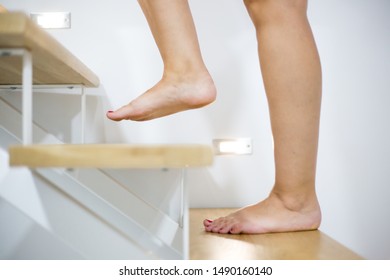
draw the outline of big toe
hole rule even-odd
[[[140,118],[139,113],[136,112],[131,104],[129,104],[122,107],[115,111],[108,111],[106,115],[108,118],[114,121],[129,120],[136,120]]]
[[[203,225],[206,227],[210,226],[211,225],[213,221],[208,219],[206,219],[203,221]]]

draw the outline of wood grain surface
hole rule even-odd
[[[90,167],[103,168],[166,168],[198,167],[211,165],[213,159],[213,155],[211,147],[204,145],[189,144],[187,145],[139,145],[117,144],[61,144],[57,145],[42,145],[12,146],[9,148],[10,166],[26,166],[34,168],[41,167],[81,167],[86,168]]]
[[[33,83],[49,85],[56,84],[74,84],[83,85],[87,87],[97,87],[100,83],[98,77],[84,64],[74,55],[48,33],[33,22],[26,14],[18,12],[10,12],[6,13],[0,13],[0,49],[15,48],[19,48],[31,50],[33,59]],[[11,56],[4,54],[0,58],[0,85],[17,85],[21,84],[22,60],[20,56]]]

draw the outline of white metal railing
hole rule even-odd
[[[85,143],[85,130],[86,108],[86,93],[84,85],[43,85],[33,86],[33,72],[32,55],[30,51],[22,48],[0,48],[0,57],[11,56],[18,56],[22,57],[22,85],[0,85],[0,91],[9,91],[22,90],[22,141],[23,145],[28,145],[33,143],[33,133],[32,129],[33,117],[33,111],[32,107],[33,101],[33,90],[52,90],[50,91],[61,89],[60,92],[71,93],[75,93],[78,88],[81,98],[80,102],[81,126],[80,143]]]
[[[95,169],[89,169],[82,172],[88,172],[81,177],[79,172],[75,178],[73,173],[63,169],[42,168],[32,171],[52,183],[57,187],[114,228],[124,234],[131,242],[135,242],[149,257],[167,259],[188,259],[188,214],[186,206],[182,200],[182,215],[177,222],[157,208],[132,192],[109,174],[103,170]],[[21,137],[20,126],[21,116],[16,110],[0,100],[0,128],[0,133],[7,133],[13,137],[14,144],[18,143],[17,139]],[[33,129],[35,134],[40,138],[45,139],[45,143],[50,144],[61,143],[58,139],[34,124]],[[171,237],[176,231],[182,239],[181,245],[177,248],[168,237],[167,231]],[[187,192],[182,178],[178,186],[182,192]],[[1,143],[8,137],[1,137],[0,145],[6,148],[10,143]],[[43,137],[44,133],[50,137]],[[156,224],[151,223],[154,220]]]
[[[88,187],[82,184],[73,178],[67,173],[59,173],[55,170],[47,169],[37,170],[36,172],[53,182],[61,189],[72,196],[101,217],[139,243],[142,247],[147,248],[162,258],[181,258],[188,259],[189,254],[188,250],[189,246],[188,217],[188,198],[187,189],[184,185],[186,171],[183,167],[181,171],[180,190],[181,194],[180,217],[177,225],[182,234],[182,253],[179,252],[164,241],[164,236],[152,233],[135,223],[131,216],[132,213],[124,212],[116,207],[114,201],[107,201],[102,197],[94,195],[92,201],[90,195],[93,194]],[[33,143],[33,90],[50,90],[62,88],[66,91],[74,93],[78,88],[81,98],[80,102],[81,124],[81,143],[85,142],[86,95],[84,85],[33,85],[33,74],[32,55],[30,51],[22,48],[2,48],[0,51],[0,56],[18,56],[22,57],[22,85],[0,85],[0,91],[22,91],[22,99],[21,140],[23,145],[28,145]],[[158,217],[167,221],[166,216],[157,209],[154,209]],[[145,202],[137,198],[135,201],[147,208]],[[21,125],[9,128],[9,133]],[[116,217],[115,222],[111,222],[113,215]],[[135,199],[129,192],[129,198]],[[175,222],[171,226],[175,227]],[[9,114],[6,118],[10,118]]]

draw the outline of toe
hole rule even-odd
[[[218,233],[225,234],[229,233],[230,231],[230,226],[225,224],[226,225],[222,226],[219,230]]]
[[[115,111],[110,111],[112,110],[108,111],[106,114],[106,117],[110,119],[111,120],[115,121],[119,121],[120,119],[117,118]]]
[[[203,221],[203,225],[206,227],[210,226],[213,222],[212,220],[206,219]]]
[[[229,233],[234,234],[240,234],[242,231],[242,226],[241,228],[240,224],[235,224],[231,226],[229,232]]]
[[[128,110],[127,106],[124,106],[119,109],[115,111],[108,111],[106,115],[108,118],[114,121],[120,121],[128,118]]]
[[[211,232],[215,233],[219,233],[219,232],[221,228],[221,226],[217,225],[219,226],[215,226],[211,228]]]
[[[222,228],[223,224],[223,220],[220,218],[216,220],[215,220],[207,227],[208,231],[215,232],[213,233],[218,233],[221,228]]]
[[[138,108],[132,104],[134,103],[133,102],[123,106],[115,111],[108,111],[107,113],[107,117],[112,120],[114,121],[129,120],[137,121],[142,120],[147,118],[147,112]]]

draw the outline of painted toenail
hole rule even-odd
[[[207,219],[206,220],[211,223],[212,222],[214,221]]]
[[[113,113],[115,111],[109,110],[108,113]]]

